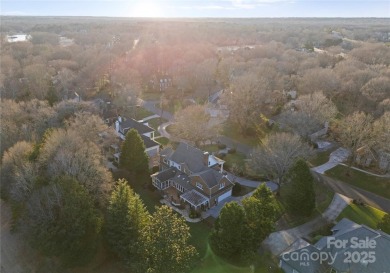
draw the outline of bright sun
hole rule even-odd
[[[140,0],[131,8],[131,13],[133,17],[161,17],[162,15],[161,9],[158,5],[156,1]]]

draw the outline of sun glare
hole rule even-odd
[[[132,17],[161,17],[162,15],[161,9],[156,1],[150,1],[140,0],[132,7],[130,12]]]

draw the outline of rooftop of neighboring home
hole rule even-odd
[[[132,118],[118,117],[118,121],[121,128],[120,128],[125,135],[126,131],[133,128],[137,130],[140,135],[148,133],[154,132],[154,129],[149,126],[142,123]]]
[[[390,267],[389,251],[390,247],[390,235],[378,230],[372,229],[364,225],[360,225],[348,219],[344,218],[331,229],[333,235],[324,237],[315,244],[303,243],[301,238],[299,242],[294,244],[280,256],[282,269],[286,272],[290,272],[309,273],[332,269],[338,272],[352,272],[356,273],[365,272],[386,272]],[[326,260],[314,259],[313,258],[322,255],[326,256],[324,253],[330,254]],[[356,255],[350,262],[346,261],[348,257],[348,253]],[[369,256],[365,257],[365,254],[373,253],[374,261]],[[291,257],[300,257],[298,260]],[[330,257],[333,256],[334,260]]]

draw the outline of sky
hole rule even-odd
[[[368,0],[364,1],[354,0],[0,0],[0,15],[45,16],[95,16],[118,17],[233,17],[237,18],[256,17],[383,17],[390,18],[390,0]]]

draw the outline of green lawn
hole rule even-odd
[[[326,170],[326,175],[352,185],[368,191],[384,197],[390,199],[390,178],[385,178],[373,176],[354,169],[349,169],[347,166],[339,165],[327,171]]]
[[[246,136],[240,131],[239,127],[227,121],[224,125],[222,132],[223,135],[235,140],[235,141],[254,147],[258,145],[259,144],[259,140],[257,136],[258,135],[250,136]]]
[[[377,225],[385,214],[385,212],[369,206],[363,206],[355,204],[351,204],[343,210],[339,216],[338,215],[337,221],[341,220],[343,218],[347,218],[359,224],[363,224],[368,226],[374,229],[377,229]]]
[[[240,267],[232,265],[215,255],[211,249],[209,245],[207,245],[207,248],[205,256],[203,257],[201,261],[198,265],[192,272],[193,273],[243,273],[248,272],[248,273],[252,272],[249,266],[247,267]]]
[[[150,127],[151,127],[157,131],[159,125],[161,125],[163,123],[167,122],[167,120],[163,118],[155,118],[147,121]]]
[[[164,146],[168,145],[170,141],[169,140],[168,138],[164,137],[161,137],[157,138],[154,140]]]
[[[217,144],[212,144],[210,145],[206,145],[201,147],[202,150],[205,151],[212,153],[215,152],[219,151],[221,149],[219,149]]]
[[[309,163],[310,167],[314,167],[319,166],[327,162],[328,162],[330,155],[333,151],[337,149],[337,147],[335,147],[326,151],[318,152],[309,160]]]

